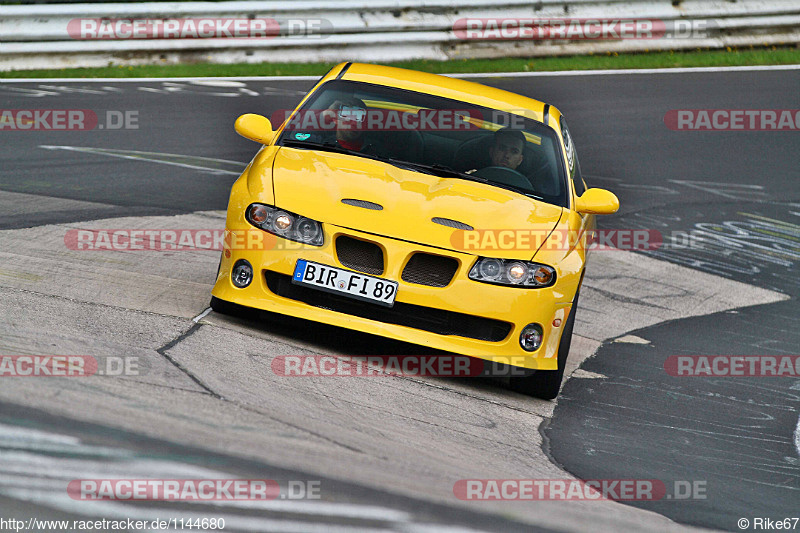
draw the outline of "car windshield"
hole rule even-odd
[[[323,85],[286,124],[278,142],[282,146],[347,153],[385,161],[396,166],[448,178],[472,180],[511,190],[539,200],[561,206],[567,206],[564,173],[557,136],[553,130],[521,114],[511,113],[426,94],[377,85],[335,79]]]

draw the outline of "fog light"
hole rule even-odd
[[[531,352],[536,351],[541,345],[543,338],[543,328],[538,324],[529,324],[521,332],[519,340],[521,347],[525,350]]]
[[[231,280],[234,285],[239,288],[245,288],[252,282],[253,276],[253,271],[251,266],[248,261],[241,259],[235,263],[231,273]]]

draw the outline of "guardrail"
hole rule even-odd
[[[297,0],[293,1],[166,2],[0,6],[0,69],[153,64],[190,62],[244,63],[334,61],[389,61],[422,58],[444,60],[467,58],[520,57],[657,50],[800,44],[800,2],[796,0],[568,0],[414,0]],[[178,21],[180,33],[157,39],[140,32],[141,38],[133,38],[133,22],[155,29],[169,20]],[[629,22],[651,24],[649,36],[623,36],[612,28]],[[226,21],[251,21],[248,37],[222,29]],[[193,37],[189,21],[212,21],[217,30]],[[114,38],[102,37],[100,20],[106,20]],[[541,34],[559,27],[568,32],[571,24],[579,24],[573,33]],[[91,34],[91,23],[99,32]]]

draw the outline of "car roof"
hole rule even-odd
[[[468,81],[440,75],[393,67],[359,63],[343,63],[333,68],[326,78],[335,78],[399,88],[448,98],[486,107],[522,114],[521,110],[528,110],[524,115],[543,123],[545,103],[540,101],[503,90]]]

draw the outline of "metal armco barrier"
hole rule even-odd
[[[633,51],[800,44],[800,0],[688,0],[566,1],[495,0],[300,0],[296,1],[166,2],[79,4],[0,5],[0,70],[205,62],[232,63],[340,61],[386,61],[425,58],[442,60],[467,58],[522,57]],[[644,33],[640,35],[622,33],[629,21],[637,21]],[[248,29],[245,34],[234,31],[236,27]]]

